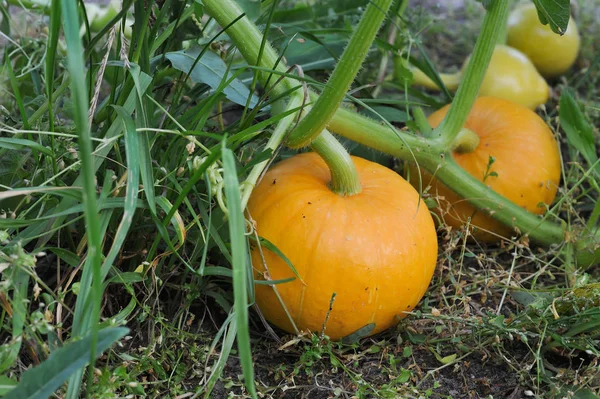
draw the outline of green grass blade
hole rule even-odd
[[[0,147],[12,150],[18,150],[24,147],[29,148],[35,151],[38,151],[46,155],[53,156],[53,152],[46,147],[34,141],[26,139],[10,138],[2,137],[4,138],[0,138]]]
[[[12,305],[12,341],[9,347],[8,353],[3,354],[0,366],[0,372],[3,372],[14,366],[21,348],[23,331],[27,314],[28,292],[28,287],[31,271],[23,269],[24,265],[19,265],[15,264],[12,271],[11,279],[13,288]],[[29,257],[32,262],[27,267],[34,267],[34,257]]]
[[[93,342],[97,338],[95,353],[96,357],[106,350],[114,343],[126,335],[130,329],[121,327],[103,329],[96,334],[89,334],[83,339],[70,343],[51,353],[47,360],[40,365],[23,373],[19,384],[4,397],[8,399],[46,399],[63,384],[68,377],[88,363],[92,353],[91,347]]]
[[[124,124],[125,138],[125,145],[127,165],[127,185],[123,212],[123,216],[116,233],[111,247],[102,267],[102,279],[104,279],[123,245],[132,222],[137,206],[138,189],[139,185],[140,161],[138,156],[139,144],[139,137],[133,121],[131,117],[124,108],[115,106],[115,109]]]
[[[194,7],[188,7],[183,10],[183,12],[179,15],[177,20],[173,21],[156,37],[153,42],[150,50],[150,54],[154,54],[167,40],[173,39],[175,30],[186,21],[194,14]]]
[[[49,102],[48,113],[49,131],[54,131],[54,125],[55,121],[52,94],[54,90],[55,62],[60,32],[61,8],[59,4],[60,0],[52,0],[51,10],[53,10],[50,14],[50,21],[46,49],[45,72],[46,94]]]
[[[238,328],[237,339],[240,360],[247,389],[253,398],[257,398],[254,382],[254,374],[249,334],[247,285],[250,280],[249,275],[252,271],[249,264],[247,241],[245,234],[245,220],[241,204],[241,196],[233,152],[223,144],[222,155],[224,171],[224,186],[229,214],[228,220],[230,233],[232,259],[234,294],[234,305]]]
[[[47,215],[38,217],[34,219],[4,219],[0,218],[0,228],[16,228],[28,226],[36,224],[40,222],[72,215],[76,215],[84,211],[84,205],[75,205],[63,211],[56,213],[52,213]],[[98,210],[120,209],[124,207],[126,201],[122,198],[109,198],[98,203]],[[136,208],[144,208],[144,203],[140,200],[136,200],[135,204]]]
[[[104,146],[95,151],[96,158],[94,160],[94,171],[98,169],[105,161],[106,157],[112,148],[111,146]],[[105,140],[109,140],[114,138],[121,134],[123,126],[121,120],[115,120],[110,127],[105,135]],[[129,114],[135,110],[136,92],[130,92],[123,106]],[[30,230],[25,230],[21,235],[23,246],[33,239],[32,237],[37,237],[37,226],[32,226]],[[57,212],[63,211],[74,205],[74,202],[70,199],[65,199],[55,208]],[[64,218],[59,218],[46,227],[48,231],[52,231],[64,222]],[[140,79],[141,84],[144,89],[148,87],[152,79],[148,75],[143,74]],[[36,247],[43,247],[51,237],[48,233],[37,242]],[[81,186],[83,183],[83,175],[79,175],[72,186]]]
[[[67,68],[70,74],[70,84],[75,124],[79,133],[78,141],[81,166],[82,185],[84,190],[84,198],[86,229],[88,241],[88,261],[85,265],[82,278],[93,276],[91,295],[93,305],[90,316],[93,324],[91,330],[90,353],[90,369],[96,357],[96,349],[102,290],[100,275],[101,261],[101,247],[102,241],[100,219],[99,221],[95,184],[95,172],[91,134],[88,122],[89,99],[87,90],[85,73],[84,52],[79,33],[80,29],[78,8],[76,0],[61,0],[63,27],[67,50]],[[81,379],[72,379],[66,396],[73,398],[79,395]],[[85,295],[79,295],[76,301],[85,303],[88,299]],[[73,325],[74,331],[78,330],[79,326]],[[93,377],[90,371],[89,379]]]
[[[9,78],[15,98],[19,111],[21,115],[21,119],[25,130],[30,130],[27,114],[24,105],[23,100],[18,82],[13,70],[11,61],[8,57],[5,62],[5,66],[9,76]]]
[[[561,126],[566,134],[568,143],[580,153],[591,168],[598,159],[596,144],[592,126],[587,121],[580,107],[569,90],[564,90],[561,95],[560,100],[559,114]],[[600,176],[600,164],[595,169],[598,176]]]
[[[44,193],[48,192],[74,200],[78,200],[81,199],[81,188],[77,187],[33,187],[31,188],[21,188],[13,189],[10,191],[4,191],[0,192],[0,200],[18,196],[29,195],[36,193]]]
[[[152,212],[156,215],[156,201],[154,189],[154,178],[152,164],[152,159],[149,136],[149,132],[141,132],[139,135],[139,146],[138,150],[140,167],[143,187],[146,195],[146,199]],[[146,111],[144,105],[144,94],[147,88],[143,87],[140,80],[142,73],[138,65],[132,64],[130,70],[134,85],[135,90],[137,94],[136,111],[137,116],[136,121],[136,127],[141,128],[147,127],[147,120]]]
[[[10,378],[5,375],[1,375],[3,376],[0,376],[0,396],[4,396],[9,392],[15,388],[17,384],[17,382]]]
[[[216,344],[221,336],[223,334],[225,334],[218,361],[212,367],[213,370],[204,388],[204,399],[208,399],[211,398],[211,393],[216,383],[222,374],[235,340],[237,329],[236,318],[231,315],[223,325],[215,337],[211,346],[211,352],[216,348]]]

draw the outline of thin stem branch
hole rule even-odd
[[[498,33],[498,37],[496,43],[497,44],[501,45],[505,45],[507,40],[508,26],[508,22],[509,12],[508,12],[506,12],[503,22],[501,26],[500,32]],[[512,8],[512,3],[513,5],[514,0],[505,0],[506,4],[507,2],[507,7],[508,11]]]
[[[505,24],[506,16],[508,12],[508,5],[506,1],[493,1],[485,16],[482,28],[459,87],[452,104],[445,119],[436,130],[443,143],[448,147],[465,123],[478,93],[489,64],[503,24]]]
[[[356,30],[352,36],[323,91],[309,113],[302,120],[286,142],[287,147],[296,148],[306,146],[320,134],[327,125],[342,102],[357,74],[372,44],[393,0],[373,0],[369,4]]]
[[[227,33],[238,49],[249,64],[270,68],[285,75],[287,68],[269,42],[265,40],[264,47],[262,47],[263,39],[263,35],[257,27],[245,16],[237,21],[227,29]],[[237,19],[244,13],[234,0],[203,0],[204,6],[208,14],[212,16],[221,26],[227,26]],[[295,85],[289,78],[284,78],[271,87],[265,87],[266,90],[271,90],[276,97],[280,96]],[[267,71],[259,71],[259,79],[264,86],[267,83],[272,73]],[[277,78],[271,81],[276,82]]]

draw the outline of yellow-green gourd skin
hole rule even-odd
[[[511,47],[504,45],[496,45],[491,59],[478,94],[480,96],[489,96],[507,100],[534,110],[548,100],[550,89],[546,81],[540,74],[530,60],[521,52]],[[462,79],[470,58],[469,56],[465,61],[460,71],[454,74],[441,73],[440,77],[449,90],[456,90]],[[434,90],[438,89],[437,85],[420,70],[413,69],[413,84],[425,87]]]
[[[509,16],[507,31],[507,44],[517,49],[526,55],[532,62],[540,73],[547,78],[555,77],[563,74],[569,70],[576,60],[580,49],[580,37],[577,26],[573,18],[571,16],[566,32],[562,36],[553,32],[548,25],[543,25],[539,20],[536,8],[532,2],[515,8]]]
[[[491,96],[511,101],[531,109],[534,109],[543,104],[548,100],[550,89],[545,79],[540,75],[531,61],[524,54],[517,50],[505,45],[497,45],[495,49],[487,71],[484,78],[479,92],[479,96]],[[461,73],[465,71],[469,58],[464,63]]]

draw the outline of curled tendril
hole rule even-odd
[[[206,179],[209,184],[211,193],[216,199],[218,206],[223,211],[225,219],[228,217],[229,213],[225,200],[224,191],[224,176],[223,178],[224,169],[216,163],[214,163],[208,167],[202,179]],[[203,165],[207,157],[203,156],[195,156],[192,160],[192,169],[195,170],[199,169],[201,165]],[[248,235],[253,234],[253,227],[250,221],[245,220],[247,227],[245,234]],[[239,187],[241,193],[245,186],[253,186],[252,182],[245,181],[240,183]]]

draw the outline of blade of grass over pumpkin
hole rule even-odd
[[[88,241],[88,260],[82,273],[92,279],[92,289],[90,298],[92,303],[91,316],[90,369],[89,376],[91,384],[93,376],[93,361],[95,360],[100,312],[100,304],[102,297],[102,288],[100,276],[102,242],[101,229],[98,212],[95,185],[96,183],[94,162],[92,151],[91,133],[88,124],[88,116],[89,100],[86,87],[85,68],[83,57],[83,49],[79,34],[79,20],[78,9],[76,0],[61,0],[63,27],[67,50],[67,68],[70,74],[70,81],[74,118],[79,134],[78,140],[81,163],[81,179],[82,177],[84,211]],[[77,374],[75,378],[71,378],[66,396],[73,399],[78,396],[81,380]],[[88,298],[83,295],[77,297],[77,305],[87,302]],[[74,320],[73,330],[82,333],[79,329]]]
[[[261,246],[272,252],[278,256],[287,264],[290,269],[302,284],[305,284],[301,277],[289,259],[285,255],[284,253],[279,250],[276,246],[266,239],[262,237],[259,237],[259,241]]]
[[[97,334],[87,334],[83,339],[68,343],[52,352],[48,358],[41,364],[24,372],[18,385],[5,396],[6,399],[45,399],[51,396],[74,372],[88,364],[93,353],[92,346],[96,348],[96,358],[129,332],[129,329],[122,327],[112,327],[100,330]]]
[[[237,340],[239,353],[246,386],[252,398],[257,398],[254,382],[254,374],[250,344],[248,312],[248,304],[247,285],[252,279],[252,270],[250,266],[247,239],[245,235],[245,220],[241,203],[241,196],[233,152],[225,146],[223,141],[222,155],[224,172],[224,188],[227,200],[229,229],[231,244],[233,277],[234,299],[234,305],[237,322]]]

